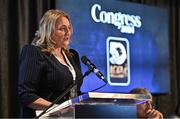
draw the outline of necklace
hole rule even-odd
[[[52,52],[52,53],[61,64],[62,62],[62,64],[67,66],[67,64],[64,58],[63,54],[59,53],[58,54],[54,52]]]

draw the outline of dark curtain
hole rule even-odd
[[[55,0],[0,0],[0,117],[19,117],[19,103],[17,94],[18,74],[18,60],[20,52],[22,46],[32,41],[40,19],[42,15],[46,10],[55,8]],[[168,117],[174,110],[177,103],[180,98],[180,87],[179,83],[180,73],[179,75],[180,69],[180,63],[178,62],[180,57],[180,47],[177,46],[180,44],[179,38],[180,30],[180,10],[179,0],[123,0],[126,1],[133,2],[137,3],[163,7],[167,8],[169,11],[169,29],[170,63],[171,71],[170,69],[171,75],[171,93],[169,94],[154,95],[154,100],[157,108],[163,113],[165,117]]]
[[[55,8],[55,1],[53,0],[1,0],[0,3],[0,57],[0,117],[18,117],[19,115],[19,103],[17,95],[18,73],[18,60],[20,52],[22,46],[32,41],[33,37],[38,25],[38,23],[42,15],[46,10],[50,9]]]

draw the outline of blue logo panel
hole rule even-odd
[[[108,37],[107,40],[106,44],[107,48],[107,79],[109,84],[111,85],[124,86],[128,86],[130,82],[130,63],[129,58],[130,60],[129,49],[129,43],[127,39],[126,38],[114,37]]]

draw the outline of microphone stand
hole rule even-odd
[[[80,80],[77,80],[66,89],[61,95],[57,97],[57,99],[52,102],[51,105],[49,105],[44,111],[43,109],[43,113],[42,111],[37,117],[34,118],[37,119],[41,117],[41,116],[45,114],[48,109],[49,109],[55,104],[63,98],[75,85],[79,84],[81,80],[83,80],[84,77],[90,74],[93,70],[92,68],[89,68],[88,71],[85,72],[83,76],[78,79]]]

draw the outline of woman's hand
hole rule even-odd
[[[62,109],[54,113],[50,114],[51,117],[60,117],[65,116],[66,118],[66,115],[72,115],[72,114],[74,107],[73,106],[69,106],[67,107]]]

